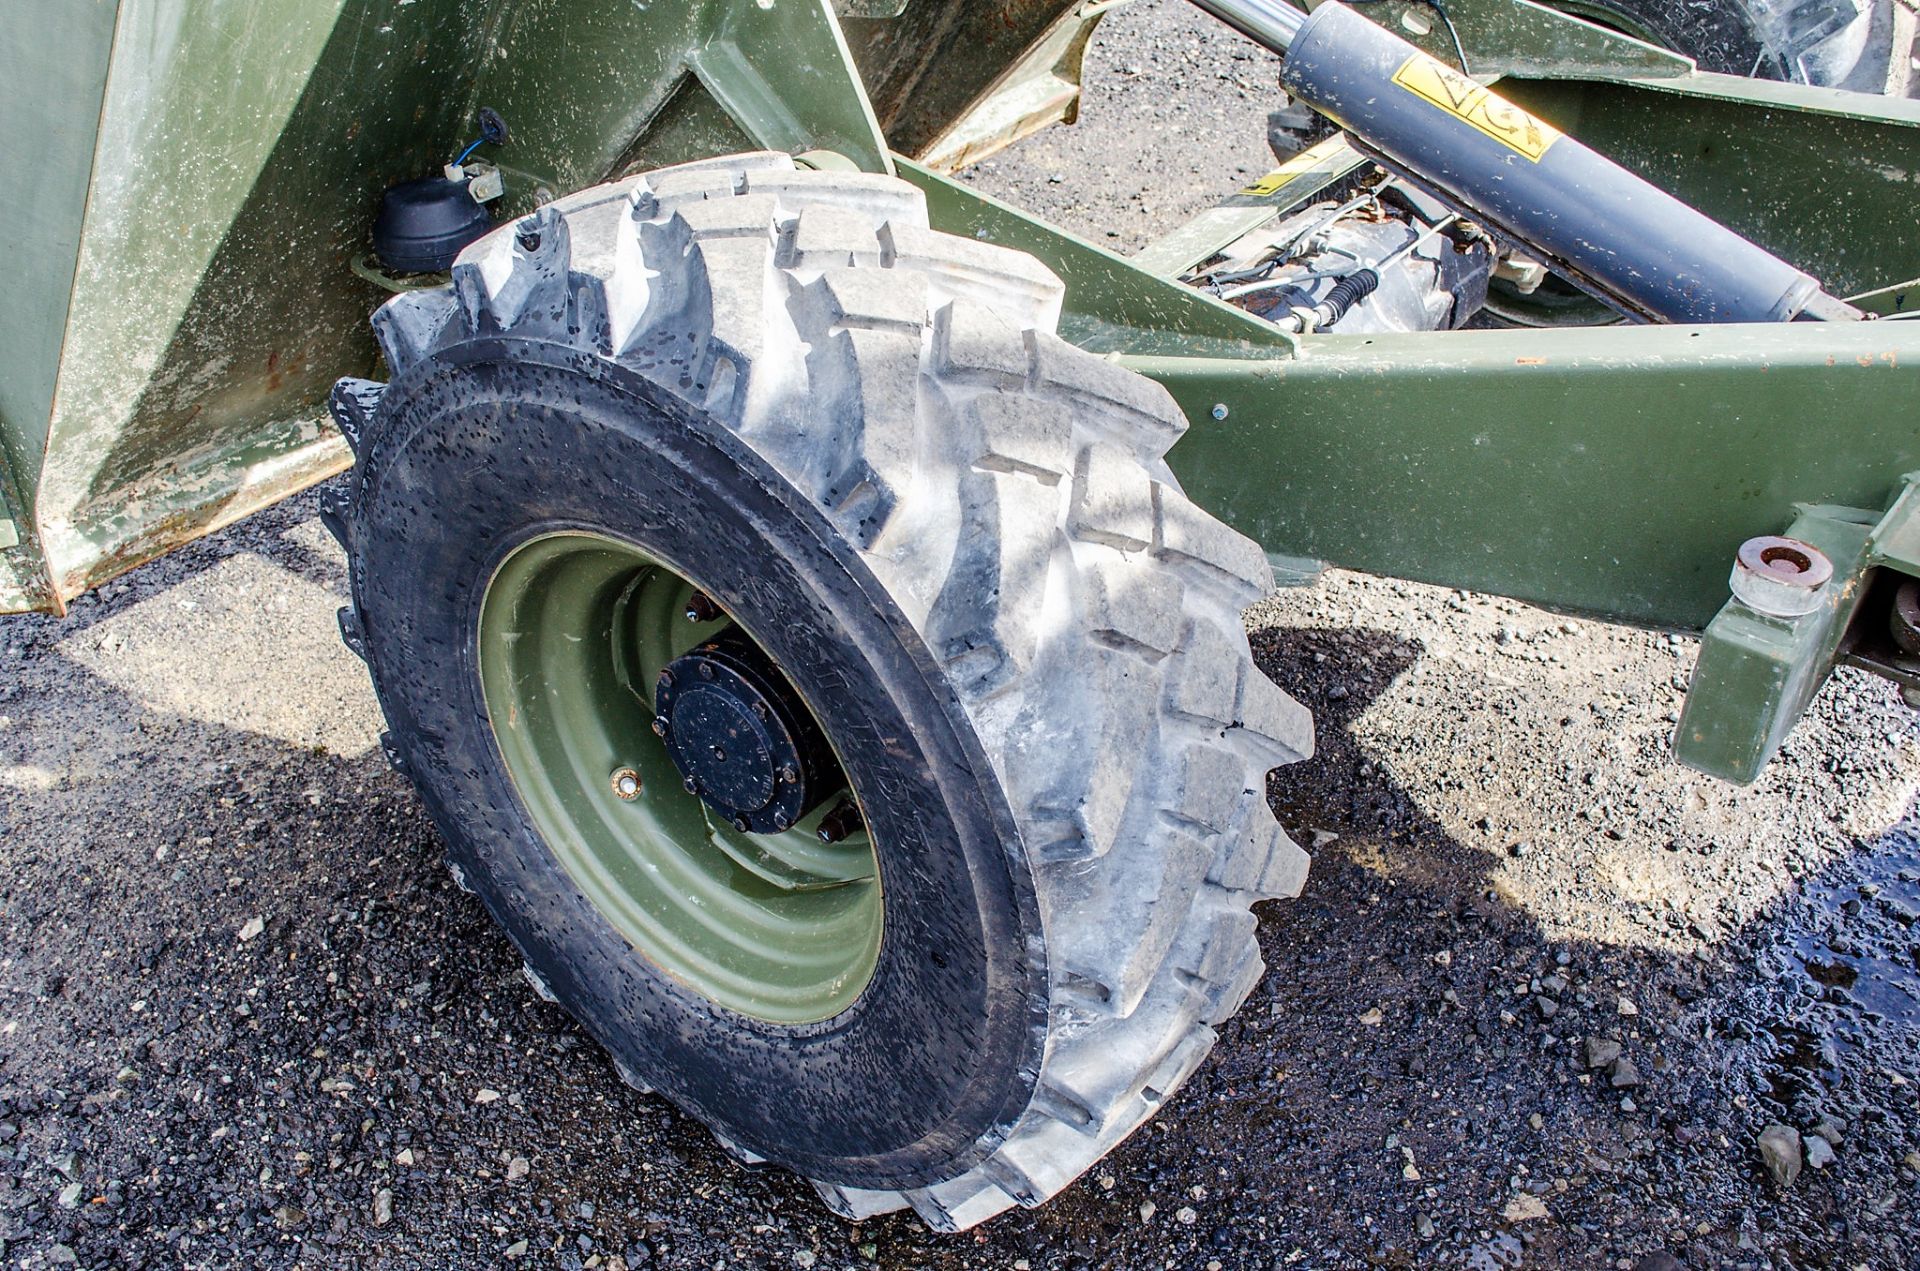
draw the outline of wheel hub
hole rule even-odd
[[[736,829],[747,833],[775,833],[787,830],[846,783],[837,763],[802,701],[767,655],[737,628],[729,628],[669,663],[656,681],[654,730],[661,738],[687,789]]]

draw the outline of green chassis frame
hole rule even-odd
[[[418,171],[484,100],[513,120],[507,212],[630,169],[756,146],[812,152],[814,162],[899,173],[926,189],[935,227],[1032,251],[1067,282],[1063,335],[1164,382],[1194,423],[1170,461],[1196,500],[1300,568],[1321,562],[1518,597],[1567,612],[1706,634],[1677,746],[1688,764],[1751,781],[1835,663],[1849,658],[1912,684],[1910,670],[1855,649],[1884,595],[1878,574],[1917,571],[1903,475],[1920,468],[1920,321],[1702,328],[1628,327],[1291,338],[1170,278],[1272,212],[1305,202],[1362,161],[1335,142],[1129,260],[1084,242],[892,153],[862,85],[856,54],[892,68],[886,116],[927,100],[881,50],[887,19],[852,21],[853,52],[827,0],[689,0],[640,6],[629,0],[428,0],[398,8],[365,0],[137,0],[93,7],[70,39],[47,45],[39,34],[68,20],[66,0],[20,0],[0,22],[0,102],[9,112],[10,169],[34,176],[0,192],[0,214],[15,230],[16,293],[0,324],[0,607],[58,609],[81,590],[344,467],[345,448],[315,421],[327,384],[374,368],[364,320],[380,293],[355,266],[378,185]],[[1885,314],[1920,303],[1920,103],[1695,73],[1685,60],[1522,0],[1451,0],[1474,69],[1542,116]],[[1068,71],[1103,5],[1054,5],[1021,48],[984,49],[964,71],[984,94],[911,124],[915,153],[965,154],[1071,110]],[[1825,612],[1796,623],[1773,622],[1729,601],[1725,579],[1740,541],[1795,524],[1837,567]],[[1387,0],[1367,13],[1399,26],[1412,0]],[[1412,37],[1444,56],[1438,31]]]

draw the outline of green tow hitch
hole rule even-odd
[[[1675,739],[1676,757],[1689,767],[1742,784],[1753,783],[1837,665],[1854,665],[1896,681],[1909,705],[1920,703],[1920,475],[1909,473],[1890,509],[1884,513],[1834,506],[1801,506],[1786,536],[1754,539],[1741,547],[1732,578],[1733,596],[1703,631],[1700,654]]]

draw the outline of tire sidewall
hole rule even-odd
[[[827,520],[737,436],[639,375],[562,345],[481,336],[439,353],[388,388],[354,488],[354,590],[379,695],[398,744],[456,863],[539,976],[624,1067],[744,1148],[816,1178],[859,1188],[907,1188],[946,1179],[990,1154],[1029,1101],[1046,1030],[1047,970],[1031,876],[1013,816],[958,702],[906,617]],[[511,550],[536,536],[573,529],[607,534],[672,562],[751,629],[811,701],[871,816],[886,906],[878,965],[867,991],[843,1014],[815,1024],[782,1027],[733,1013],[665,975],[614,930],[573,883],[533,827],[494,742],[480,685],[476,640],[484,585]]]

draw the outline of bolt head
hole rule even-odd
[[[736,830],[742,833],[747,833],[751,832],[751,827],[749,822],[744,815],[738,815],[733,818],[731,823]]]
[[[688,776],[683,779],[683,787],[687,793],[694,794],[699,794],[699,782],[694,777]]]
[[[611,773],[610,782],[614,794],[623,801],[634,801],[642,794],[643,784],[639,772],[629,767],[623,767]]]
[[[772,818],[776,830],[783,831],[789,829],[792,823],[791,818],[784,809],[776,809]]]
[[[799,773],[793,764],[785,764],[779,771],[779,775],[782,782],[788,784],[796,784],[799,778]]]
[[[651,730],[658,737],[665,738],[669,732],[670,726],[668,718],[663,715],[658,715],[651,722]]]
[[[1227,419],[1230,413],[1228,406],[1224,403],[1216,403],[1212,408],[1210,413],[1213,419],[1220,421]]]
[[[711,664],[703,661],[699,665],[699,674],[702,679],[707,680],[711,680],[715,677],[715,672]]]

